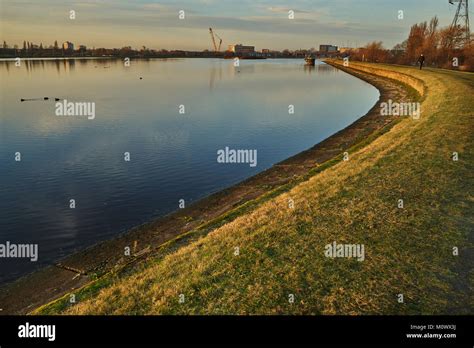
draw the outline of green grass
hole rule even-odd
[[[305,181],[288,184],[236,209],[211,223],[167,243],[152,257],[143,263],[108,274],[76,292],[76,304],[68,305],[69,295],[34,312],[42,314],[370,314],[409,314],[474,313],[472,259],[467,256],[473,225],[473,98],[474,74],[376,65],[377,69],[406,74],[422,80],[427,88],[420,121],[404,118],[394,125],[366,139],[351,149],[349,161],[342,161],[340,156],[314,169]],[[359,262],[353,259],[332,259],[324,257],[324,245],[334,242],[365,244],[365,261]],[[459,162],[451,161],[453,151],[459,152]],[[404,199],[404,209],[397,209],[397,200]],[[453,256],[452,249],[455,245],[460,251],[460,256]],[[404,294],[404,304],[397,301],[397,294]],[[295,209],[289,209],[288,199],[295,201]],[[290,293],[295,296],[295,303],[288,302]],[[183,304],[179,302],[179,294],[186,296]],[[234,256],[235,247],[240,247],[240,255]]]

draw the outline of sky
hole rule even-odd
[[[321,44],[332,44],[340,46],[358,47],[375,40],[383,42],[385,47],[390,48],[406,39],[411,25],[438,16],[441,26],[450,25],[456,9],[445,0],[270,0],[165,0],[161,1],[139,0],[65,0],[0,0],[0,40],[12,46],[16,44],[21,48],[24,40],[48,46],[57,40],[59,44],[67,40],[78,46],[113,48],[127,46],[137,48],[199,50],[212,49],[209,26],[223,39],[223,47],[238,43],[253,45],[258,49],[266,48],[279,50],[317,47]],[[288,19],[288,10],[294,11],[294,19]],[[76,16],[73,20],[69,18],[71,9],[75,11]],[[185,18],[179,19],[179,10],[184,10]],[[398,18],[399,10],[403,11],[403,19]]]

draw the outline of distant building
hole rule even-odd
[[[345,53],[350,51],[353,50],[352,48],[348,47],[341,47],[340,49],[339,47],[339,52],[341,53]]]
[[[67,41],[65,42],[64,42],[62,46],[63,48],[63,50],[68,51],[74,51],[74,44],[68,41]]]
[[[234,45],[229,45],[228,47],[228,51],[237,54],[251,54],[255,53],[255,46],[245,46],[241,44],[238,44]]]
[[[320,45],[319,48],[320,52],[325,53],[334,53],[338,51],[338,47],[333,45]]]
[[[270,49],[262,49],[261,52],[265,54],[266,54],[270,53]]]
[[[79,51],[81,52],[85,52],[87,49],[88,48],[84,45],[80,45],[79,47]]]

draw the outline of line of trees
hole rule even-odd
[[[352,60],[410,65],[415,65],[421,53],[425,56],[425,64],[429,66],[452,69],[458,69],[474,71],[474,45],[471,40],[466,42],[465,37],[465,33],[461,27],[448,27],[440,28],[438,18],[434,17],[428,22],[417,23],[412,26],[408,37],[405,41],[395,46],[391,50],[384,48],[383,43],[375,41],[368,44],[365,47],[353,50],[348,53]]]
[[[88,49],[84,46],[80,46],[74,50],[64,50],[55,40],[54,45],[45,46],[41,43],[38,45],[28,41],[23,41],[23,48],[17,46],[19,45],[10,46],[3,40],[3,46],[0,46],[0,58],[32,57],[36,58],[47,57],[101,57],[108,56],[112,57],[147,58],[187,57],[224,57],[225,52],[216,52],[206,49],[202,51],[189,51],[179,50],[153,49],[143,46],[139,49],[134,49],[130,46],[126,46],[121,48],[96,48]],[[313,48],[309,50],[305,49],[300,49],[292,51],[287,49],[280,52],[273,50],[260,55],[270,58],[302,58],[317,51]]]
[[[53,45],[45,46],[41,43],[39,45],[29,41],[23,41],[22,47],[18,47],[18,45],[9,46],[6,41],[3,41],[3,44],[0,48],[0,57],[37,57],[60,56],[68,55],[63,48],[59,46],[56,40]]]
[[[57,41],[54,42],[54,45],[50,45],[49,47],[43,47],[43,45],[41,42],[38,46],[32,42],[27,41],[23,41],[23,46],[21,50],[25,52],[34,50],[51,49],[59,50],[59,47]],[[3,41],[2,49],[10,49],[19,50],[19,48],[17,44],[12,47],[9,46],[6,41]]]

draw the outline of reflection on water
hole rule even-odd
[[[366,83],[324,64],[307,69],[303,60],[240,61],[240,67],[234,68],[233,60],[211,59],[165,59],[131,60],[131,67],[125,67],[122,60],[107,59],[22,60],[19,68],[14,61],[0,62],[1,92],[0,137],[0,243],[39,243],[39,260],[35,264],[24,260],[0,259],[1,267],[0,282],[9,281],[37,267],[51,263],[70,253],[116,235],[134,226],[177,209],[179,200],[184,199],[187,204],[245,179],[296,153],[308,148],[351,123],[367,111],[377,100],[379,92]],[[55,98],[95,103],[95,119],[55,116]],[[257,149],[258,165],[217,163],[216,153],[227,146],[234,149]],[[21,152],[22,162],[14,162],[15,152]],[[76,199],[76,209],[69,209],[69,199]],[[131,154],[130,162],[123,161],[125,151]],[[41,100],[20,102],[21,98],[37,98]],[[289,104],[294,105],[295,114],[288,114]],[[184,106],[185,114],[179,113],[180,106]]]

